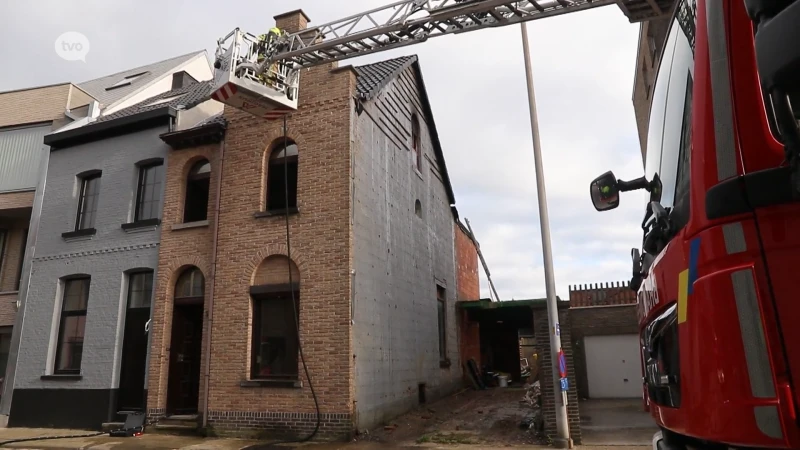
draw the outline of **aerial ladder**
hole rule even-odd
[[[665,17],[671,13],[674,0],[528,0],[520,1],[498,0],[401,0],[394,3],[313,28],[279,36],[266,43],[257,36],[237,28],[217,42],[213,99],[266,119],[274,119],[297,110],[301,69],[424,42],[430,38],[504,26],[616,4],[633,23]]]

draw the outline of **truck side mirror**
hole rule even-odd
[[[616,178],[612,172],[608,171],[591,182],[590,191],[592,201],[594,206],[597,211],[604,211],[616,208],[619,204],[619,187]]]

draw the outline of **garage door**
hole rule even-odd
[[[641,369],[639,351],[638,336],[634,334],[628,335],[588,336],[584,337],[584,348],[586,359],[589,394],[590,398],[642,398]]]

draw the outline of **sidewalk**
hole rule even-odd
[[[209,450],[236,450],[257,443],[253,441],[234,439],[207,438],[188,436],[166,435],[150,433],[137,437],[111,437],[106,434],[95,437],[71,438],[32,441],[13,443],[2,445],[3,448],[31,449],[96,449],[100,450],[115,449],[186,449]],[[0,442],[31,437],[64,436],[91,434],[91,432],[76,430],[50,429],[16,428],[0,429]]]

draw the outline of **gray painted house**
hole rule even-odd
[[[54,131],[65,132],[98,122],[146,99],[193,82],[212,79],[212,71],[205,51],[198,51],[99,78],[75,85],[68,83],[4,92],[0,92],[0,390],[0,424],[5,424],[10,411],[20,339],[19,327],[24,320],[27,290],[30,280],[30,262],[37,247],[37,233],[42,201],[42,190],[48,164],[49,150],[43,141],[45,136]]]
[[[146,327],[150,319],[154,274],[157,270],[166,156],[169,148],[160,138],[161,134],[194,124],[221,110],[205,100],[209,90],[208,83],[196,83],[189,86],[167,92],[100,119],[88,126],[46,136],[45,143],[51,147],[38,231],[37,246],[32,268],[9,421],[10,426],[95,428],[100,424],[118,419],[118,411],[144,411],[149,338]]]

